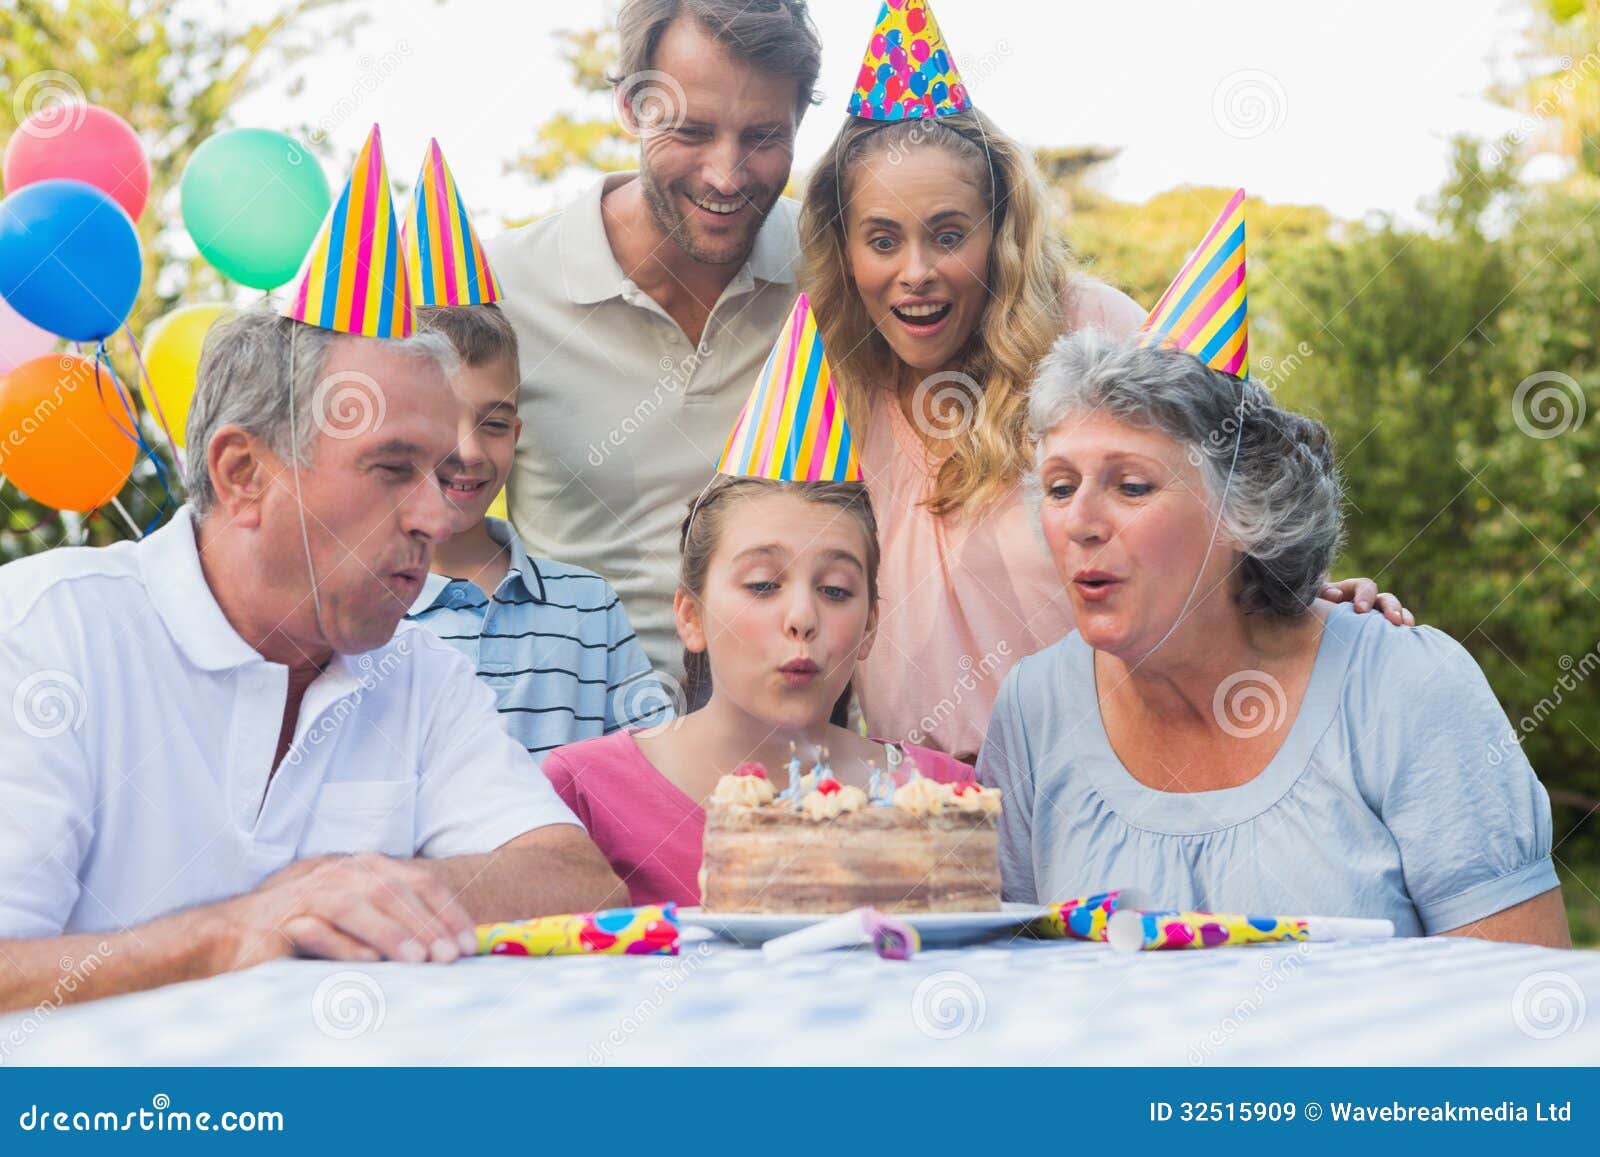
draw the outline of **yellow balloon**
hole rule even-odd
[[[181,307],[164,316],[147,331],[143,354],[149,385],[177,445],[185,448],[187,417],[194,389],[204,339],[211,326],[230,309],[222,304],[199,304]]]

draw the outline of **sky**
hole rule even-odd
[[[1292,0],[1081,2],[1077,0],[938,0],[933,7],[977,104],[1027,146],[1111,145],[1123,150],[1096,178],[1097,187],[1117,199],[1136,201],[1181,184],[1239,185],[1268,200],[1322,205],[1347,218],[1385,211],[1408,219],[1445,178],[1449,138],[1463,132],[1491,139],[1511,129],[1518,118],[1485,97],[1492,82],[1514,78],[1528,10],[1519,0],[1346,0],[1337,6]],[[609,102],[579,96],[557,54],[556,31],[599,26],[614,16],[616,0],[540,0],[513,6],[501,0],[388,0],[368,6],[370,17],[353,48],[331,42],[306,64],[306,86],[291,98],[271,83],[235,109],[236,124],[288,129],[296,120],[323,126],[338,156],[352,158],[373,121],[381,123],[393,177],[409,182],[429,136],[438,136],[465,197],[490,234],[495,221],[545,212],[576,189],[571,183],[550,191],[502,170],[547,116],[560,111],[605,117]],[[824,47],[821,105],[809,112],[797,142],[796,175],[823,153],[837,128],[878,9],[878,0],[812,0]]]

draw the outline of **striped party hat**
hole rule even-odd
[[[850,115],[871,120],[897,120],[950,115],[971,108],[971,99],[927,0],[884,0],[849,103]]]
[[[418,307],[485,305],[498,301],[502,294],[477,234],[469,220],[459,189],[436,140],[430,140],[419,174],[402,233],[402,243],[409,272],[412,298]]]
[[[787,481],[859,482],[862,477],[848,424],[834,384],[821,337],[807,295],[801,294],[763,369],[730,436],[718,466],[719,473]]]
[[[393,205],[378,125],[374,125],[356,160],[352,175],[332,208],[308,254],[296,291],[284,315],[314,326],[360,336],[398,338],[411,336],[414,325],[413,308],[401,250],[399,222]]]
[[[1248,376],[1248,342],[1244,189],[1237,190],[1140,328],[1139,344],[1168,346],[1189,352],[1210,367],[1238,377]]]

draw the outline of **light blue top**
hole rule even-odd
[[[1281,915],[1333,915],[1390,918],[1399,935],[1431,934],[1457,928],[1556,887],[1549,798],[1513,737],[1510,723],[1472,657],[1450,637],[1429,627],[1396,627],[1375,613],[1359,616],[1342,604],[1330,609],[1308,688],[1276,755],[1255,778],[1235,788],[1191,793],[1157,791],[1135,780],[1115,755],[1099,713],[1091,649],[1076,632],[1015,666],[1000,691],[977,767],[980,781],[1004,790],[1000,858],[1005,899],[1049,903],[1114,887],[1133,888],[1153,907]],[[1234,726],[1263,726],[1270,717],[1240,711]]]
[[[625,727],[651,727],[675,716],[675,695],[652,671],[615,590],[602,577],[582,568],[529,556],[514,529],[504,519],[486,518],[490,538],[510,549],[510,569],[491,598],[469,580],[430,574],[408,616],[462,653],[496,696],[502,723],[537,761],[550,750],[578,740],[608,734]]]

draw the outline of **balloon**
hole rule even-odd
[[[108,375],[102,369],[101,378],[104,400],[96,387],[94,362],[72,355],[50,355],[24,363],[0,380],[0,469],[22,492],[53,509],[89,512],[109,502],[125,486],[137,455],[135,444],[112,421],[112,411],[124,425],[128,420]]]
[[[143,272],[140,245],[131,220],[119,205],[101,190],[77,180],[49,179],[25,186],[0,201],[0,294],[27,320],[49,332],[76,342],[97,342],[121,327],[135,301]]]
[[[55,336],[37,327],[16,313],[4,299],[0,296],[0,374],[6,373],[21,363],[45,355],[53,350],[56,340]]]
[[[237,129],[208,138],[192,155],[181,179],[181,210],[184,223],[203,257],[227,278],[256,289],[270,290],[285,284],[296,274],[331,205],[331,190],[319,165],[306,148],[286,135],[263,129]]]
[[[130,125],[118,115],[98,106],[72,102],[47,105],[26,118],[9,141],[4,155],[4,186],[8,193],[45,179],[62,178],[84,181],[110,195],[134,221],[138,219],[147,204],[150,184],[150,166],[144,147]]]
[[[181,307],[163,317],[147,332],[143,355],[150,388],[154,393],[173,438],[179,447],[186,447],[186,422],[195,384],[204,339],[212,324],[228,311],[228,307],[218,304],[200,304]]]

